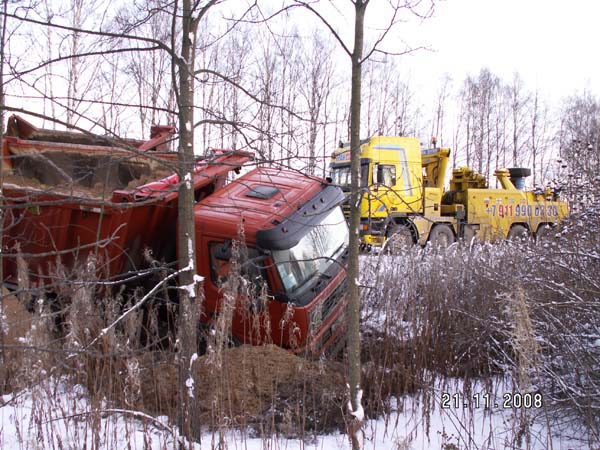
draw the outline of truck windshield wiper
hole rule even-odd
[[[321,284],[326,280],[330,280],[333,276],[325,273],[317,271],[312,275],[311,279],[315,279],[316,280],[311,290],[314,292],[317,291]]]

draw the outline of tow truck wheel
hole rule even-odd
[[[396,225],[391,226],[387,234],[387,239],[382,250],[384,254],[395,255],[401,254],[414,245],[414,241],[412,233],[408,226],[396,224]]]
[[[527,228],[524,226],[518,224],[513,226],[510,230],[508,234],[508,239],[511,240],[527,240],[529,237],[529,232]]]
[[[552,230],[553,230],[551,226],[547,224],[541,224],[538,228],[536,235],[536,242],[539,242],[537,243],[548,241],[552,235]]]
[[[454,233],[452,229],[449,225],[445,224],[438,224],[433,227],[430,233],[429,237],[429,241],[434,248],[446,248],[455,241]]]

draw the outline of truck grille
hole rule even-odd
[[[335,309],[342,301],[347,291],[347,280],[344,280],[341,284],[332,291],[330,295],[318,304],[310,313],[310,330],[312,334],[315,334],[321,327]]]

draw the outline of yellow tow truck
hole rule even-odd
[[[559,191],[550,189],[530,191],[524,191],[524,180],[532,172],[525,168],[498,169],[495,173],[501,188],[490,189],[485,177],[468,167],[454,168],[448,189],[443,188],[451,149],[436,147],[434,139],[432,148],[422,150],[419,139],[410,137],[377,136],[361,141],[360,169],[360,231],[362,245],[367,248],[384,246],[392,252],[401,247],[412,244],[446,246],[460,238],[486,240],[510,239],[528,236],[539,238],[544,236],[568,214],[568,203],[559,199]],[[346,191],[350,190],[350,145],[341,143],[333,153],[330,166],[332,182]],[[349,215],[349,208],[346,204],[345,213]]]

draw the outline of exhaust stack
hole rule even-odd
[[[531,169],[527,168],[510,168],[508,169],[510,176],[510,181],[512,182],[516,189],[520,190],[524,190],[525,186],[525,178],[531,176]]]

